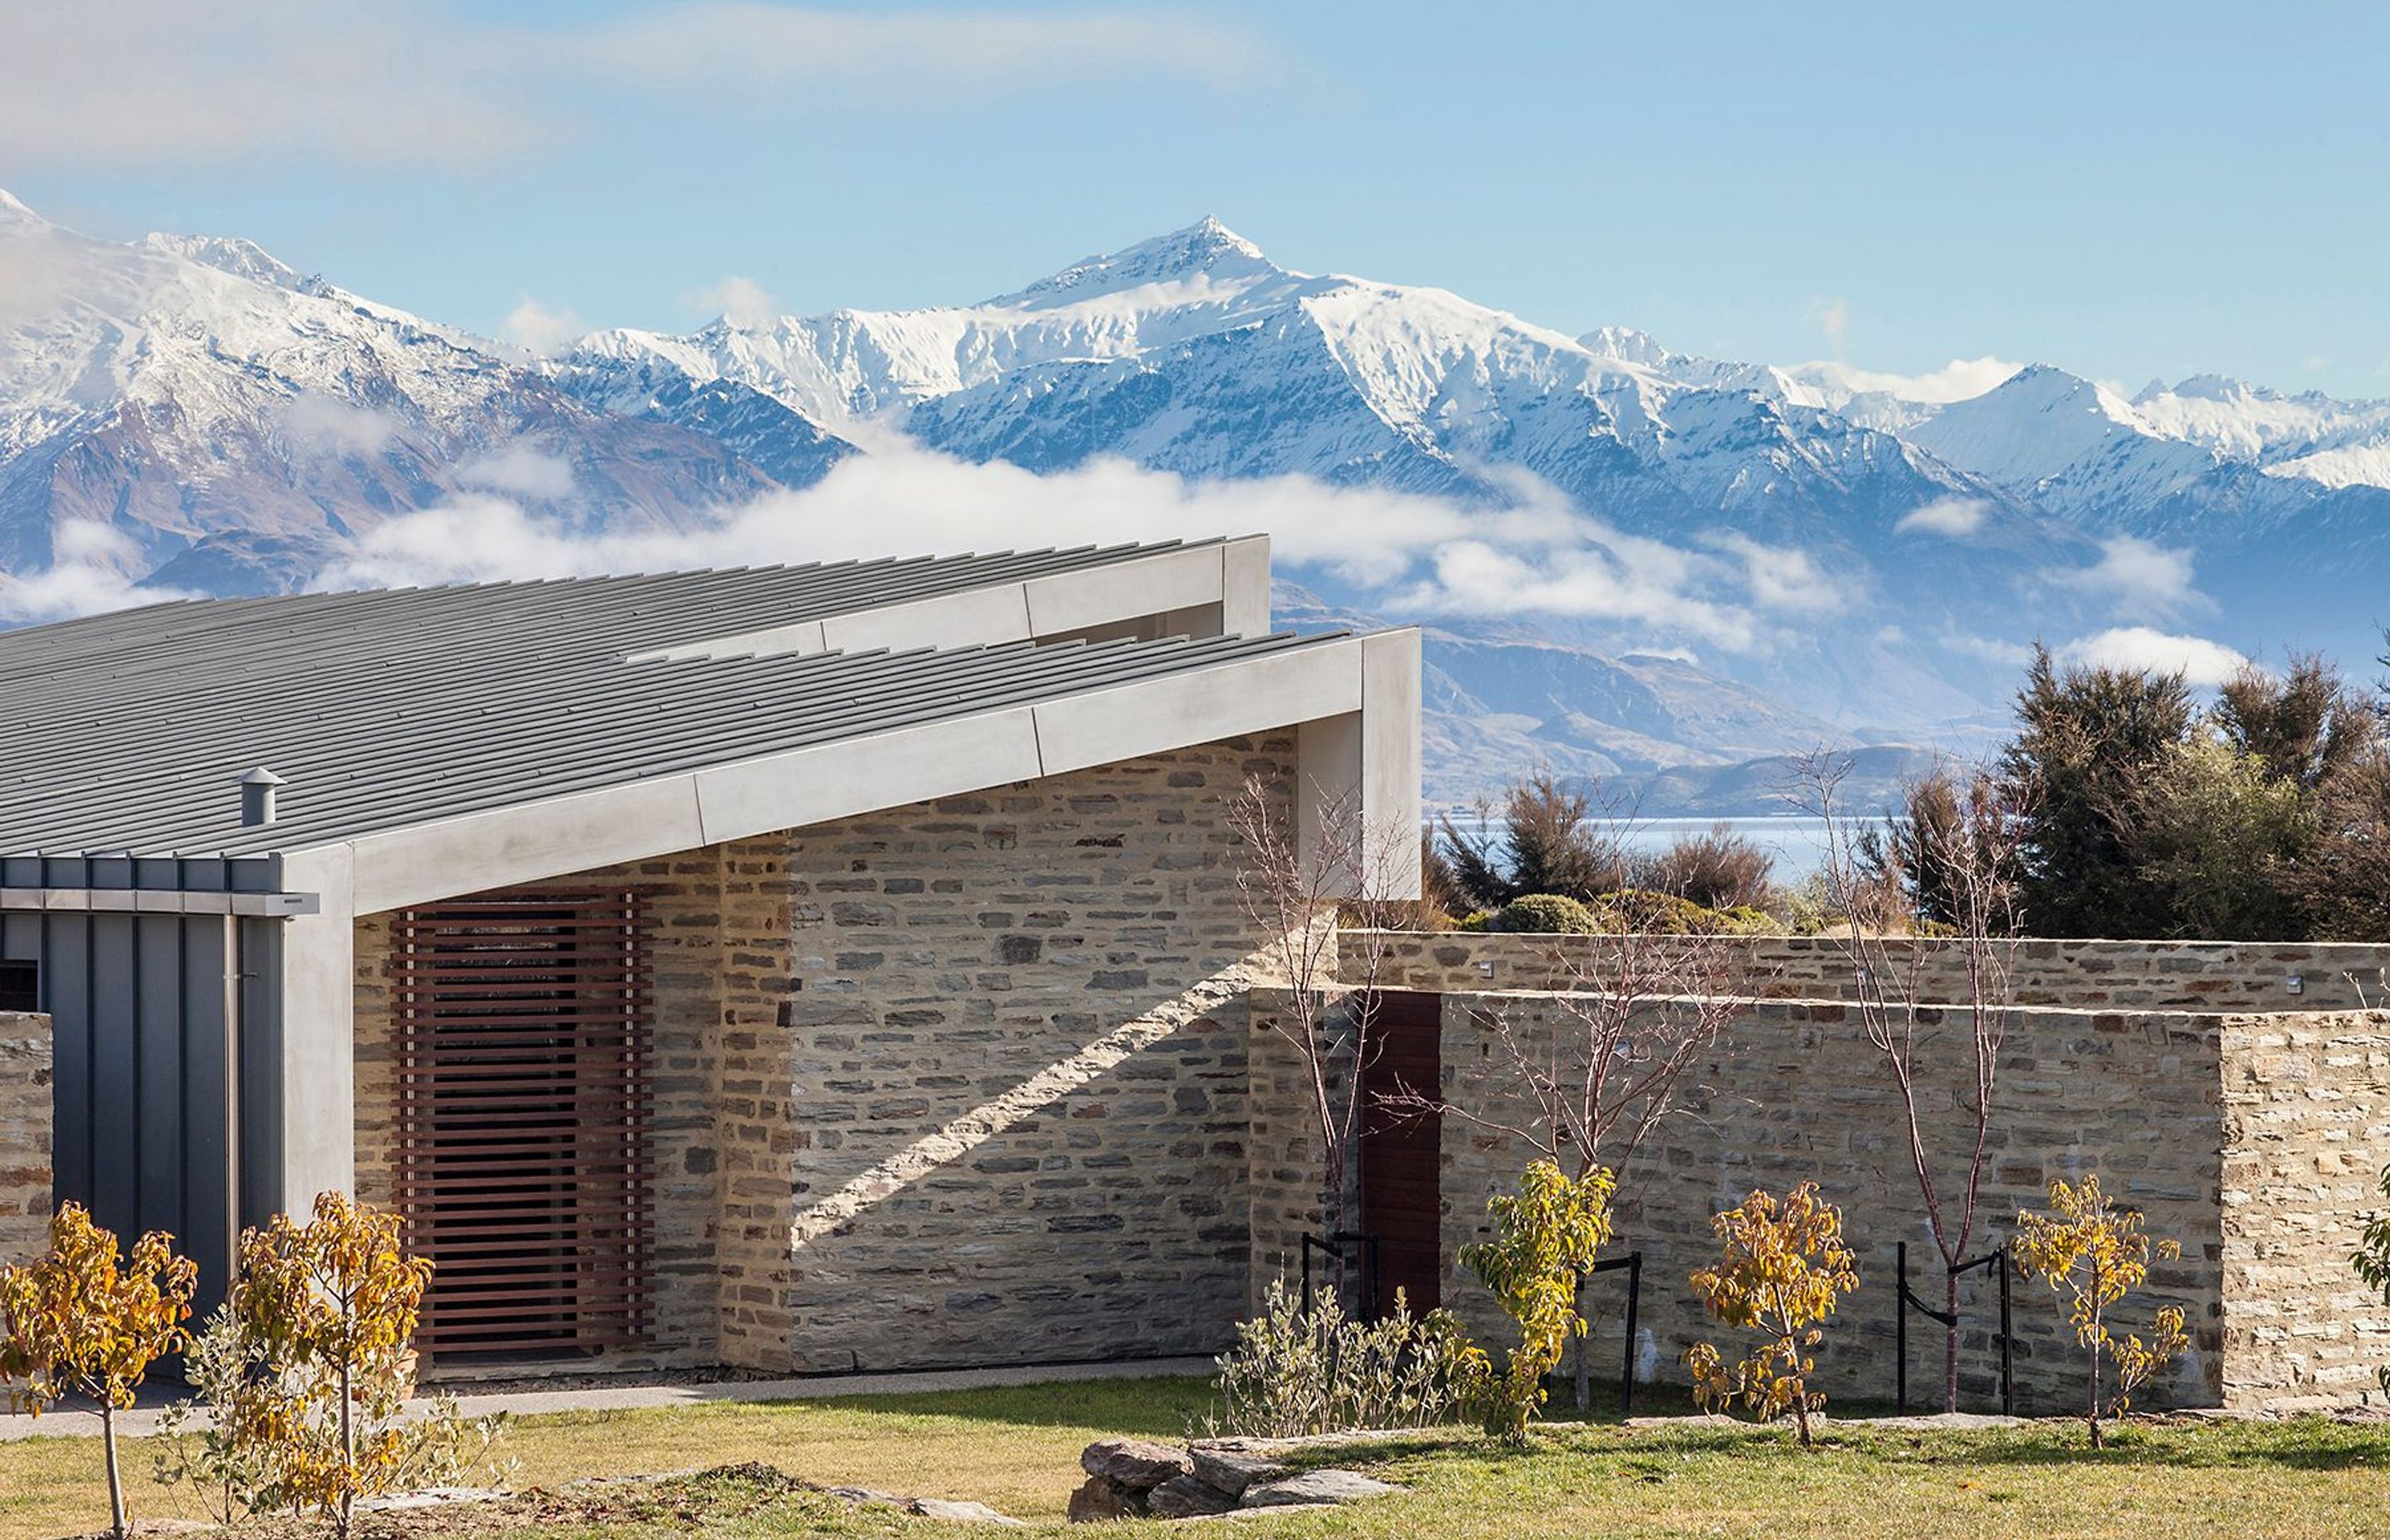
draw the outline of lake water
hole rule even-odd
[[[1826,827],[1822,819],[1796,815],[1718,818],[1705,817],[1655,818],[1636,820],[1608,830],[1634,853],[1664,853],[1681,838],[1703,835],[1722,824],[1732,833],[1750,839],[1772,856],[1772,880],[1782,886],[1796,886],[1824,867],[1826,857]],[[1471,824],[1455,818],[1456,826],[1474,833]]]

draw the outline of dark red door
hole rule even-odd
[[[1360,1159],[1362,1233],[1380,1238],[1380,1304],[1390,1312],[1398,1287],[1414,1315],[1435,1307],[1441,1300],[1440,1114],[1388,1104],[1385,1098],[1411,1094],[1434,1101],[1441,1098],[1440,1057],[1442,995],[1430,992],[1381,992],[1371,1023],[1371,1039],[1364,1077],[1364,1134]]]

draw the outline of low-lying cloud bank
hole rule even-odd
[[[1804,555],[1723,534],[1694,549],[1626,534],[1575,508],[1558,491],[1524,473],[1506,476],[1500,504],[1482,506],[1374,489],[1336,487],[1303,476],[1202,482],[1111,459],[1050,474],[905,449],[851,457],[813,488],[770,495],[686,529],[586,533],[528,511],[495,480],[436,508],[395,518],[364,535],[353,555],[318,574],[317,586],[368,587],[855,558],[1022,546],[1105,544],[1267,533],[1285,569],[1318,571],[1409,614],[1544,615],[1638,625],[1659,644],[1684,640],[1739,653],[1764,644],[1778,617],[1815,613],[1847,596]]]

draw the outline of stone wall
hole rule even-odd
[[[52,1159],[52,1040],[50,1018],[38,1014],[0,1013],[0,1263],[19,1262],[45,1251],[53,1202]]]
[[[1246,1300],[1247,989],[1259,940],[1241,913],[1227,802],[1250,773],[1289,789],[1295,745],[1286,737],[1214,745],[799,831],[793,845],[797,992],[790,998],[795,1183],[790,1223],[796,1239],[783,1303],[792,1326],[772,1367],[810,1370],[1062,1360],[1209,1352],[1225,1345]]]
[[[636,887],[649,905],[655,993],[655,1289],[652,1339],[644,1350],[616,1357],[616,1367],[721,1362],[725,1316],[736,1321],[773,1287],[752,1275],[770,1271],[785,1250],[785,1226],[757,1241],[753,1186],[759,1171],[786,1192],[785,1077],[759,1072],[752,1056],[772,1035],[790,976],[785,837],[765,837],[584,873],[539,888]],[[394,1043],[390,985],[390,916],[378,914],[356,921],[356,1187],[361,1199],[386,1206],[394,1203]]]
[[[2075,1008],[2114,1007],[2205,1012],[2368,1009],[2390,1004],[2390,945],[2349,943],[2307,943],[2028,940],[2016,944],[2011,976],[2017,1003]],[[1370,954],[1381,955],[1376,976],[1383,987],[1432,991],[1527,991],[1582,987],[1581,979],[1600,973],[1602,938],[1464,932],[1382,932],[1343,937],[1341,976],[1349,984],[1367,977]],[[1730,956],[1735,992],[1780,999],[1848,999],[1856,995],[1849,961],[1830,937],[1733,936],[1717,942]],[[1927,999],[1945,1002],[1960,997],[1965,986],[1959,949],[1950,943],[1884,943],[1905,972],[1909,946],[1921,944],[1927,955],[1916,973]]]
[[[2390,1147],[2390,1016],[2376,1012],[2227,1018],[2222,1029],[2223,1161],[2221,1195],[2225,1301],[2225,1405],[2281,1408],[2338,1404],[2379,1395],[2374,1370],[2390,1364],[2390,1325],[2379,1298],[2366,1290],[2348,1264],[2367,1218],[2384,1203],[2377,1183]]]
[[[1227,742],[559,879],[558,888],[620,883],[643,889],[656,918],[658,1326],[651,1350],[615,1364],[721,1362],[772,1370],[832,1370],[1142,1356],[1217,1350],[1244,1307],[1248,1270],[1245,995],[1260,944],[1240,907],[1227,804],[1250,773],[1290,791],[1296,746],[1287,736]],[[362,1196],[390,1200],[392,1099],[387,917],[367,917],[357,927],[357,1173]]]
[[[1974,1255],[1999,1242],[2021,1208],[2044,1206],[2047,1181],[2098,1171],[2111,1192],[2185,1248],[2179,1263],[2162,1263],[2120,1323],[2137,1328],[2161,1303],[2184,1307],[2194,1347],[2143,1399],[2150,1404],[2282,1407],[2354,1400],[2372,1390],[2372,1368],[2390,1360],[2390,1326],[2346,1266],[2357,1231],[2377,1201],[2372,1179],[2390,1157],[2390,1015],[2359,1012],[2271,1015],[2019,1008],[2005,1043]],[[1895,1245],[1908,1241],[1913,1289],[1937,1299],[1934,1252],[1905,1144],[1897,1089],[1844,1004],[1769,1001],[1749,1007],[1687,1084],[1684,1110],[1638,1151],[1625,1172],[1613,1254],[1645,1253],[1637,1360],[1644,1376],[1681,1383],[1683,1349],[1713,1331],[1685,1279],[1713,1251],[1709,1217],[1756,1186],[1777,1192],[1813,1178],[1844,1211],[1863,1281],[1830,1328],[1819,1377],[1830,1394],[1888,1401],[1895,1386]],[[1446,1098],[1497,1123],[1528,1122],[1490,1020],[1496,1011],[1531,1049],[1565,1018],[1553,995],[1446,994],[1441,1032]],[[1476,1330],[1500,1338],[1506,1325],[1452,1259],[1486,1232],[1485,1203],[1536,1156],[1512,1136],[1448,1114],[1442,1173],[1446,1299]],[[2023,1410],[2067,1410],[2080,1390],[2080,1357],[2046,1288],[2016,1282],[2017,1375]],[[1963,1164],[1972,1120],[1959,1106],[1972,1077],[1962,1021],[1948,1022],[1958,1052],[1917,1056],[1938,1170]],[[1962,1389],[1978,1408],[1997,1398],[1996,1291],[1979,1274],[1965,1285]],[[1623,1276],[1595,1285],[1596,1364],[1613,1377],[1622,1351]],[[1930,1405],[1938,1397],[1940,1328],[1910,1316],[1911,1396]],[[1291,1254],[1286,1236],[1265,1234],[1256,1161],[1256,1274]],[[1256,1063],[1264,1031],[1282,1002],[1264,995],[1256,1003]]]

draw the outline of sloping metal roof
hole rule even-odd
[[[632,662],[628,655],[790,621],[830,615],[1125,559],[1157,547],[1128,547],[169,604],[0,635],[0,856],[241,857],[289,852],[410,825],[1239,661],[1326,639],[1275,636],[1006,646]],[[241,828],[238,778],[260,764],[286,778],[275,824]]]

